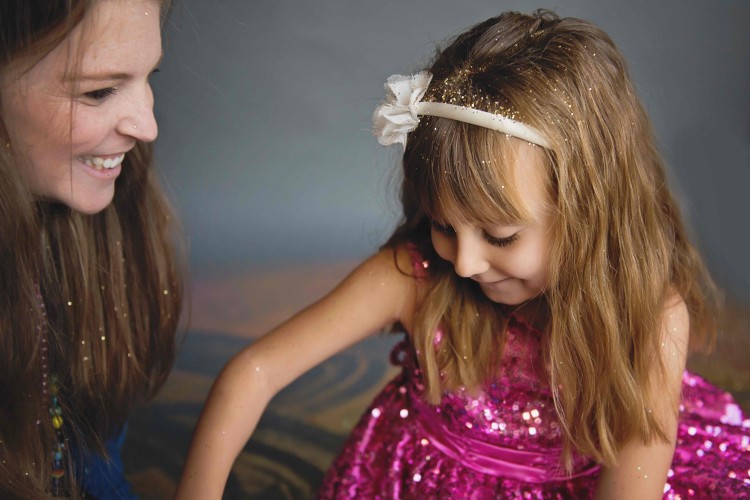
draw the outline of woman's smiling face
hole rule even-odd
[[[29,69],[22,72],[0,74],[0,111],[18,163],[33,194],[39,198],[62,203],[79,212],[91,214],[103,210],[113,199],[116,179],[121,172],[123,156],[139,141],[152,142],[158,134],[153,112],[153,96],[148,79],[161,59],[160,6],[155,0],[100,0],[95,3],[82,22],[53,50]]]

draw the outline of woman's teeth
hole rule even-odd
[[[113,169],[121,164],[124,158],[125,154],[119,154],[121,155],[104,157],[98,156],[85,156],[80,158],[86,165],[99,171],[106,169]]]

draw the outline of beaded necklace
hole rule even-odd
[[[59,392],[56,375],[49,374],[48,361],[48,345],[47,341],[48,331],[46,308],[39,287],[36,291],[37,304],[41,315],[40,322],[37,328],[41,337],[42,347],[41,359],[42,363],[42,391],[44,400],[50,397],[49,413],[55,432],[55,441],[52,452],[51,461],[52,466],[50,491],[53,496],[64,496],[66,492],[65,483],[65,473],[64,454],[66,443],[62,428],[64,422],[58,396]]]

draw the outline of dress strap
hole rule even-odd
[[[419,279],[426,279],[429,275],[430,260],[424,258],[414,243],[407,243],[405,247],[409,255],[415,277]]]

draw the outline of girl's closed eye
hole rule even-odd
[[[519,237],[518,232],[514,233],[507,237],[495,236],[487,229],[481,229],[482,236],[485,241],[494,246],[501,247],[505,247],[510,245],[516,241]],[[451,226],[440,223],[432,219],[430,222],[432,229],[439,233],[449,237],[455,237],[455,231]]]
[[[483,236],[485,240],[493,246],[504,247],[508,246],[515,242],[519,238],[518,232],[506,237],[497,237],[492,235],[484,229],[483,232]]]

